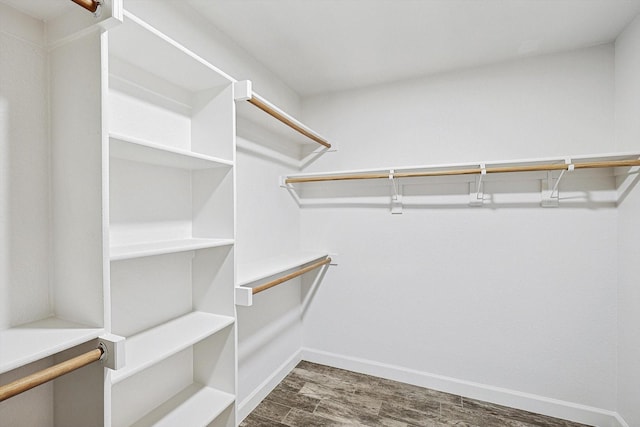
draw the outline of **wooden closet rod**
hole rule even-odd
[[[332,258],[328,257],[326,258],[299,270],[259,286],[252,288],[252,294],[256,294],[299,276],[305,273],[330,263]]]
[[[93,13],[94,13],[98,10],[99,2],[95,0],[70,0],[72,1],[80,6]]]
[[[68,360],[32,374],[0,387],[0,402],[57,378],[101,359],[104,353],[103,348],[97,348]]]
[[[286,184],[329,181],[371,179],[389,179],[389,173],[365,173],[361,174],[330,175],[311,177],[292,177],[285,180]],[[485,169],[487,174],[494,173],[527,172],[561,170],[568,170],[570,165],[564,164],[543,164],[539,165],[512,166],[496,167],[489,167]],[[393,174],[393,178],[425,177],[482,174],[482,168],[476,168],[415,172],[397,172]],[[573,164],[575,170],[582,169],[599,168],[640,166],[640,159],[634,159],[630,160],[620,160],[589,162],[577,163]]]
[[[274,108],[267,102],[254,93],[251,98],[248,99],[248,102],[275,118],[281,122],[314,141],[328,148],[331,148],[331,144],[323,138],[313,133],[283,114],[281,112]]]

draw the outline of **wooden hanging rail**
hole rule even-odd
[[[296,120],[287,115],[271,104],[263,98],[253,92],[247,101],[261,110],[308,138],[328,148],[331,148],[331,144],[325,139],[304,126]]]
[[[96,13],[100,3],[98,1],[94,0],[70,0],[72,1],[80,6],[93,13]]]
[[[252,294],[256,294],[260,292],[264,291],[299,276],[324,265],[328,264],[333,260],[329,257],[316,262],[295,272],[286,275],[256,287],[252,288]]]
[[[488,167],[483,169],[479,167],[473,168],[428,171],[398,172],[393,173],[393,178],[427,177],[482,174],[483,170],[488,174],[495,173],[530,172],[541,171],[568,170],[571,165],[567,164],[559,164],[546,164],[532,165]],[[287,177],[284,182],[288,184],[315,182],[349,180],[386,179],[390,178],[388,172],[381,173],[363,173],[327,175],[321,176]],[[640,166],[640,159],[632,159],[628,160],[617,160],[584,162],[572,164],[575,170],[584,169]]]
[[[22,378],[0,387],[0,402],[45,383],[90,364],[101,359],[104,354],[104,348],[100,347],[55,365]]]

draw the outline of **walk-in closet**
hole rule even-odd
[[[640,245],[640,184],[640,0],[0,0],[0,427],[254,426],[529,427],[640,427]]]

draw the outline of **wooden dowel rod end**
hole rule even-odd
[[[97,11],[99,5],[98,1],[94,0],[70,0],[87,10],[93,13]]]

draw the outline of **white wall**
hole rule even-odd
[[[49,316],[52,310],[49,289],[49,172],[47,128],[47,56],[44,47],[44,27],[42,23],[0,3],[0,330]],[[53,425],[53,384],[48,384],[0,404],[0,420],[11,425]],[[4,384],[52,364],[48,358],[0,375],[0,384]]]
[[[49,209],[49,152],[47,136],[47,56],[43,47],[44,29],[43,24],[0,3],[0,330],[45,317],[51,314],[49,290],[49,237],[48,233]]]
[[[619,205],[619,238],[618,337],[618,411],[629,426],[640,425],[640,366],[638,362],[640,358],[640,287],[637,279],[640,272],[638,261],[640,251],[637,244],[640,233],[637,223],[640,212],[640,193],[636,189]],[[616,85],[616,142],[619,150],[640,151],[640,16],[636,18],[618,38],[615,45]]]
[[[302,244],[308,248],[321,247],[340,254],[340,266],[330,269],[304,317],[304,343],[309,357],[453,391],[564,416],[582,416],[561,411],[576,404],[608,410],[615,410],[617,214],[612,207],[542,209],[533,205],[524,207],[407,209],[403,215],[390,215],[387,208],[310,208],[302,210]],[[361,90],[320,96],[304,100],[304,118],[338,145],[339,153],[325,155],[312,169],[327,170],[613,152],[614,57],[612,44],[572,52],[528,59]],[[532,405],[550,398],[573,403],[552,408]],[[613,179],[608,177],[608,191],[613,192]],[[542,396],[523,399],[522,393]]]
[[[265,392],[262,388],[263,384],[280,371],[286,363],[297,356],[302,346],[302,328],[300,314],[300,280],[294,280],[253,297],[255,305],[248,307],[237,306],[239,345],[238,351],[239,375],[238,401],[241,405],[241,417],[262,399],[251,400],[253,392]],[[240,269],[242,264],[298,250],[300,222],[299,209],[290,197],[277,186],[278,176],[292,173],[292,169],[244,149],[239,149],[237,155],[236,179],[237,189],[237,232],[236,255]]]
[[[437,75],[431,77],[361,90],[316,96],[304,101],[304,121],[317,128],[340,150],[338,154],[326,156],[312,166],[312,170],[328,170],[339,168],[374,167],[506,159],[613,151],[613,47],[606,45],[585,50],[528,59]]]

